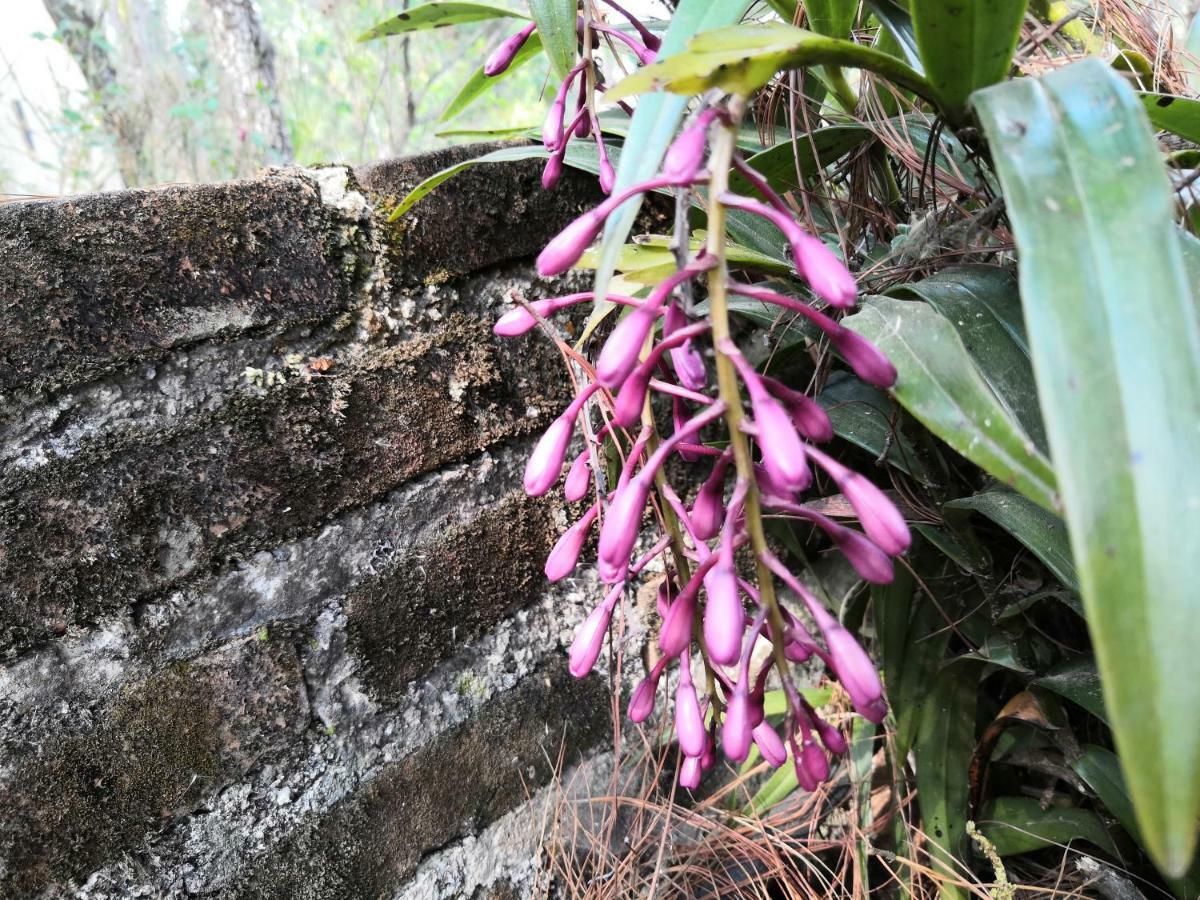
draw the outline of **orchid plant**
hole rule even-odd
[[[756,753],[807,791],[835,776],[852,740],[882,724],[896,785],[915,779],[931,860],[943,896],[961,896],[960,861],[982,840],[980,864],[1065,841],[1043,806],[989,791],[988,771],[1031,772],[997,738],[1016,719],[1052,731],[1059,771],[1073,771],[1088,793],[1059,800],[1092,843],[1119,857],[1111,820],[1143,846],[1174,893],[1194,896],[1200,872],[1190,868],[1200,807],[1200,737],[1169,725],[1177,714],[1200,716],[1199,634],[1181,558],[1200,558],[1200,473],[1174,411],[1200,409],[1200,327],[1189,274],[1200,270],[1193,184],[1200,156],[1190,145],[1167,158],[1180,189],[1174,203],[1154,128],[1200,142],[1200,100],[1187,95],[1200,66],[1159,53],[1151,15],[1130,25],[1134,0],[1099,5],[1090,32],[1068,4],[869,0],[680,1],[668,22],[644,20],[612,0],[529,0],[531,16],[483,3],[432,0],[378,26],[367,37],[479,19],[528,18],[502,40],[453,105],[457,109],[543,52],[550,64],[545,120],[521,134],[534,140],[476,160],[544,159],[542,187],[552,190],[570,166],[594,174],[607,198],[563,228],[536,258],[548,283],[579,267],[597,271],[593,289],[516,304],[494,324],[503,339],[543,330],[566,352],[574,398],[535,443],[523,480],[532,497],[559,489],[578,514],[545,561],[546,578],[558,582],[594,560],[604,594],[576,632],[568,654],[573,676],[593,672],[616,620],[640,584],[657,582],[657,648],[628,701],[628,718],[643,723],[673,682],[665,708],[679,749],[678,784],[693,789],[721,757],[738,764]],[[774,539],[782,523],[838,555],[871,602],[871,617],[828,606],[801,553]],[[861,718],[846,735],[801,687],[821,667]],[[810,366],[799,381],[762,354],[761,324],[781,324]],[[641,201],[650,196],[674,201],[674,231],[625,243]],[[1003,606],[1031,552],[1041,590]],[[581,341],[567,346],[555,318],[591,306]],[[1065,598],[1083,628],[1060,627],[1044,597]],[[453,172],[434,175],[393,208],[398,217]],[[1079,691],[1079,671],[1104,684],[1104,698]],[[884,678],[858,636],[874,632]],[[1111,67],[1094,56],[1119,50]],[[1014,638],[1013,616],[1030,617]],[[768,693],[783,700],[767,715]]]

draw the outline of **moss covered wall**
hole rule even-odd
[[[599,681],[573,682],[562,664],[562,648],[594,587],[586,582],[544,585],[540,565],[568,511],[520,492],[521,467],[532,440],[564,404],[557,353],[535,337],[500,343],[489,325],[515,294],[534,299],[562,287],[538,279],[530,259],[546,238],[598,198],[587,180],[567,178],[553,195],[539,191],[536,163],[481,167],[447,183],[397,224],[386,223],[386,208],[424,176],[487,146],[361,168],[284,169],[242,182],[99,195],[0,206],[0,681],[0,897],[392,897],[437,851],[482,837],[547,779],[563,739],[571,759],[607,736],[607,690]],[[446,897],[486,887],[436,876]]]

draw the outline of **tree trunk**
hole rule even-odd
[[[98,17],[74,0],[42,0],[67,48],[78,65],[101,113],[102,119],[114,138],[117,167],[126,186],[135,186],[146,183],[150,175],[145,147],[146,132],[144,110],[138,109],[136,104],[127,102],[119,83],[115,62],[110,55],[107,42],[96,38],[102,36]]]
[[[210,14],[208,29],[211,42],[211,58],[220,61],[221,79],[228,92],[241,139],[260,141],[268,162],[279,163],[292,161],[292,146],[284,123],[276,86],[273,45],[264,30],[253,0],[203,0]]]

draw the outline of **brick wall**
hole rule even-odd
[[[531,267],[539,245],[597,197],[588,179],[567,180],[551,195],[539,191],[536,163],[481,167],[447,183],[395,225],[382,212],[420,178],[485,146],[361,168],[285,169],[249,181],[89,196],[0,206],[0,718],[0,897],[248,897],[369,898],[399,896],[422,862],[519,815],[528,793],[546,782],[563,739],[571,760],[609,737],[607,687],[597,678],[577,683],[564,671],[563,648],[595,588],[585,580],[548,587],[539,568],[568,511],[522,495],[519,476],[531,442],[563,404],[558,353],[536,336],[500,343],[489,326],[514,290],[532,299],[556,292]],[[449,897],[477,889],[465,883],[437,889]]]

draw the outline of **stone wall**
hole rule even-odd
[[[419,179],[483,146],[368,167],[277,170],[250,181],[100,195],[0,206],[0,841],[0,897],[376,898],[409,895],[418,880],[427,896],[489,896],[486,884],[520,861],[467,865],[491,836],[520,832],[529,853],[526,797],[549,779],[563,742],[568,762],[610,736],[607,686],[567,676],[562,650],[595,587],[583,580],[549,588],[539,569],[568,511],[522,495],[519,476],[530,444],[564,403],[558,353],[537,336],[501,343],[489,329],[514,292],[532,299],[561,289],[536,277],[531,257],[548,237],[597,198],[588,179],[566,179],[552,195],[539,191],[537,164],[479,167],[446,184],[394,225],[382,213]],[[424,871],[440,855],[458,862],[458,875]]]

